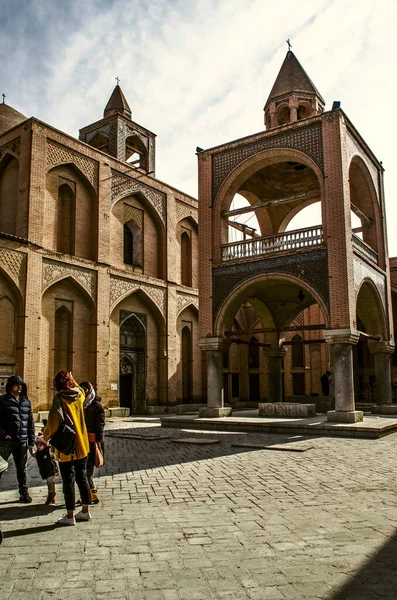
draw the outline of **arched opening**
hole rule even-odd
[[[181,281],[182,285],[192,287],[192,251],[191,238],[187,232],[183,232],[181,236]]]
[[[141,168],[147,171],[148,169],[148,155],[147,150],[144,144],[138,136],[134,135],[130,136],[126,139],[126,146],[125,157],[125,161],[136,168]]]
[[[73,332],[73,320],[71,312],[66,306],[62,305],[55,311],[54,358],[54,372],[56,373],[61,370],[71,371],[73,368],[73,352],[72,348]]]
[[[254,238],[256,237],[260,237],[260,227],[255,211],[248,211],[250,212],[245,212],[240,215],[238,214],[232,216],[228,221],[228,242],[231,243]],[[231,211],[235,211],[241,209],[246,209],[250,207],[252,202],[259,201],[256,199],[251,198],[251,203],[247,198],[240,194],[236,194],[233,198],[230,208]]]
[[[313,203],[302,208],[297,212],[294,215],[288,223],[285,231],[293,231],[305,228],[311,227],[322,226],[322,221],[321,202],[317,202]]]
[[[297,112],[297,119],[299,120],[304,119],[309,117],[311,112],[310,109],[310,107],[306,104],[299,104]]]
[[[15,359],[15,342],[16,320],[16,308],[14,302],[7,296],[3,296],[0,300],[0,353],[2,357],[9,359]]]
[[[90,145],[97,149],[107,153],[109,153],[109,137],[106,133],[102,132],[97,132],[94,136],[90,142]]]
[[[123,319],[120,325],[120,397],[119,395],[120,406],[128,408],[132,414],[136,414],[140,412],[144,412],[145,402],[146,374],[146,331],[144,326],[142,320],[137,313],[123,313],[119,316]]]
[[[142,253],[143,255],[142,233],[142,229],[136,224],[134,220],[130,220],[123,225],[123,263],[131,265],[141,267],[143,266]]]
[[[57,227],[57,251],[66,254],[74,254],[75,242],[75,191],[67,183],[60,185],[58,192]]]
[[[19,164],[16,158],[8,156],[2,162],[0,169],[0,231],[13,235],[17,234],[17,217],[18,195]]]
[[[297,334],[292,337],[293,346],[292,344],[292,368],[298,368],[305,367],[305,360],[303,342],[303,337]]]
[[[380,239],[378,214],[379,210],[374,185],[370,174],[367,167],[360,158],[354,157],[350,165],[349,173],[350,198],[352,215],[351,224],[354,241],[354,236],[358,236],[377,253],[379,253],[379,239]]]
[[[282,125],[287,124],[290,122],[290,110],[288,106],[284,105],[277,110],[278,125]]]
[[[192,402],[193,384],[193,358],[192,335],[191,327],[189,325],[185,325],[182,329],[182,353],[181,351],[182,359],[182,398],[184,403]]]

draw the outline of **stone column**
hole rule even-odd
[[[266,353],[268,358],[268,402],[272,403],[277,402],[281,402],[283,398],[282,366],[282,360],[286,353],[286,348],[269,348]]]
[[[390,359],[395,347],[389,341],[368,341],[368,348],[373,355],[374,353],[375,371],[375,401],[378,407],[386,407],[392,404],[391,370]]]
[[[232,411],[231,407],[224,407],[223,382],[223,352],[229,349],[230,342],[223,338],[217,338],[200,338],[199,343],[200,349],[207,354],[207,408],[200,410],[200,417],[222,417],[231,415]]]
[[[330,346],[330,352],[332,356],[333,371],[332,375],[335,400],[335,410],[327,412],[327,420],[335,422],[357,422],[363,420],[363,411],[355,411],[353,368],[353,345],[358,343],[359,335],[357,331],[348,329],[339,329],[335,330],[324,330],[324,336],[326,341]]]

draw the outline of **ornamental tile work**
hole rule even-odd
[[[85,142],[89,144],[90,144],[92,140],[98,132],[104,133],[109,136],[110,134],[110,124],[105,124],[100,127],[86,134],[86,137]]]
[[[188,305],[192,304],[198,311],[198,296],[196,296],[179,292],[177,294],[177,315],[179,315]]]
[[[256,141],[239,145],[239,146],[228,149],[213,155],[212,169],[213,183],[212,196],[214,200],[217,193],[223,182],[232,171],[241,163],[248,158],[264,150],[273,149],[284,149],[289,148],[301,151],[314,160],[322,171],[324,167],[322,137],[322,125],[320,121],[307,126],[287,131],[274,135],[265,135],[260,139]]]
[[[372,161],[367,155],[349,132],[347,132],[347,154],[348,164],[354,156],[359,156],[363,161],[367,167],[371,175],[373,182],[377,195],[378,203],[379,201],[378,172],[378,170]]]
[[[4,248],[0,248],[0,265],[7,273],[24,296],[25,279],[26,273],[26,254],[8,249]]]
[[[15,139],[0,147],[0,162],[4,156],[8,153],[18,156],[20,155],[20,139],[19,137]]]
[[[42,288],[43,292],[54,283],[69,276],[70,276],[77,280],[89,294],[95,302],[96,300],[96,271],[86,269],[75,266],[44,259],[42,269]]]
[[[96,191],[98,187],[98,162],[80,154],[62,145],[57,143],[50,139],[47,139],[47,167],[52,167],[60,164],[69,163],[74,163],[87,178]]]
[[[327,250],[321,250],[257,261],[247,263],[230,265],[213,268],[213,308],[214,322],[223,303],[233,291],[243,283],[252,278],[270,273],[276,275],[290,275],[299,278],[302,282],[307,284],[318,293],[327,307],[329,305]]]
[[[195,222],[197,222],[196,209],[190,206],[181,203],[176,202],[176,218],[177,222],[179,222],[184,219],[189,217],[193,218]]]
[[[144,212],[142,210],[128,204],[129,203],[124,203],[124,213],[123,215],[124,223],[133,220],[137,226],[142,229],[143,227],[143,216]]]
[[[111,196],[111,207],[120,199],[134,193],[141,192],[145,198],[146,198],[156,211],[164,225],[166,221],[165,198],[165,194],[154,189],[130,177],[112,169]]]
[[[142,283],[132,280],[111,276],[110,293],[110,309],[112,310],[117,302],[123,297],[133,293],[138,290],[142,290],[153,302],[159,310],[164,318],[166,314],[166,290],[163,288]]]

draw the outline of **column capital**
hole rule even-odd
[[[327,344],[347,344],[356,345],[359,339],[359,333],[356,329],[346,328],[341,329],[328,329],[323,332],[325,340]]]
[[[384,341],[380,340],[381,341],[368,340],[367,344],[369,351],[373,354],[393,354],[395,346],[394,342],[387,340]]]
[[[228,350],[230,346],[231,342],[229,339],[218,337],[210,337],[206,338],[199,338],[199,346],[202,351],[221,351],[223,352]]]
[[[264,355],[270,358],[284,358],[287,352],[287,348],[286,347],[278,348],[273,347],[269,347],[267,348],[263,348],[263,351]]]

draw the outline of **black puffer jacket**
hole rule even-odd
[[[35,433],[33,415],[30,401],[27,396],[27,386],[19,376],[11,376],[8,380],[6,386],[6,393],[0,397],[0,439],[4,440],[8,434],[12,440],[22,443],[26,443],[30,446],[34,446]],[[22,389],[18,402],[11,394],[11,388],[16,384],[22,385]]]
[[[52,476],[56,475],[55,461],[51,454],[49,445],[42,450],[37,450],[34,456],[36,458],[41,478],[46,479]]]
[[[88,433],[93,433],[96,437],[96,441],[103,443],[104,439],[105,412],[100,400],[97,396],[87,408],[84,412],[85,414],[85,420]]]

